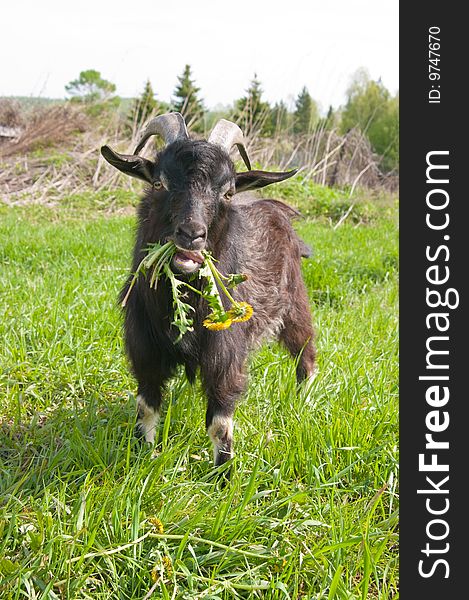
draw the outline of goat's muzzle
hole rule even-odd
[[[174,235],[174,241],[178,247],[193,251],[199,251],[205,248],[207,233],[207,228],[203,223],[190,220],[177,225]]]
[[[190,218],[176,225],[173,240],[178,249],[173,258],[173,267],[180,272],[188,274],[196,272],[200,267],[204,260],[204,258],[201,251],[205,249],[207,238],[207,228],[203,222]]]
[[[175,270],[183,274],[190,274],[194,273],[199,270],[204,260],[203,254],[199,251],[191,251],[183,249],[178,248],[173,257],[172,261],[172,265]]]

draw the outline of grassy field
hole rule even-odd
[[[210,444],[204,430],[204,399],[198,383],[193,388],[181,376],[169,386],[155,452],[139,445],[133,436],[135,386],[124,357],[120,316],[116,298],[129,266],[134,220],[132,214],[107,213],[111,200],[91,196],[70,198],[66,207],[0,207],[0,405],[0,598],[5,599],[115,599],[180,598],[357,599],[398,597],[398,333],[397,244],[396,205],[391,199],[349,200],[346,193],[302,185],[300,180],[272,191],[301,206],[307,217],[296,225],[303,238],[314,248],[314,256],[304,262],[304,275],[310,294],[317,334],[319,372],[309,398],[295,393],[294,366],[281,346],[266,347],[252,358],[249,392],[236,410],[234,471],[231,483],[223,490],[213,481]],[[113,198],[114,208],[127,203],[129,198]]]

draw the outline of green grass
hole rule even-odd
[[[298,231],[314,249],[314,256],[304,262],[304,276],[310,293],[317,336],[319,373],[308,396],[295,394],[294,365],[280,346],[265,347],[252,358],[249,392],[238,407],[235,418],[235,454],[231,484],[221,490],[213,479],[210,444],[204,430],[204,400],[199,383],[192,387],[180,376],[169,385],[155,455],[133,439],[135,383],[130,375],[123,350],[117,294],[128,270],[134,223],[133,216],[102,216],[97,198],[54,209],[37,207],[0,208],[0,339],[0,598],[19,599],[269,598],[354,599],[398,597],[397,509],[398,503],[397,239],[394,202],[355,200],[316,186],[314,191],[324,208],[313,219],[297,222]],[[352,203],[368,210],[333,227]],[[303,210],[312,192],[308,189],[297,195]]]

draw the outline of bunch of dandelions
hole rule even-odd
[[[253,315],[253,307],[246,302],[235,301],[229,290],[246,280],[248,276],[241,274],[231,274],[224,276],[216,267],[213,258],[208,251],[203,251],[204,262],[201,268],[188,280],[192,282],[195,277],[206,279],[201,290],[195,288],[187,281],[179,279],[172,271],[170,265],[173,257],[177,250],[175,243],[171,241],[161,245],[157,243],[150,245],[147,249],[147,254],[138,265],[122,303],[123,308],[141,272],[146,276],[150,271],[149,285],[156,289],[159,280],[164,273],[171,285],[173,300],[173,311],[174,315],[172,323],[179,331],[178,342],[186,332],[193,331],[193,320],[190,314],[195,309],[185,301],[188,289],[206,299],[211,311],[202,324],[211,331],[225,330],[235,323],[246,321]],[[230,308],[225,310],[218,286],[230,303]]]
[[[228,328],[234,323],[246,321],[253,315],[253,307],[246,302],[235,301],[228,290],[233,288],[240,283],[246,280],[247,276],[240,274],[230,274],[225,276],[215,267],[213,259],[208,253],[204,253],[205,258],[203,267],[199,271],[199,277],[205,277],[206,281],[202,293],[211,308],[211,312],[203,322],[203,325],[210,330],[223,330]],[[221,290],[231,303],[230,308],[226,311],[223,305],[221,295],[218,289],[217,284]]]

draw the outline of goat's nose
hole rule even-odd
[[[199,222],[193,221],[179,224],[176,230],[176,236],[182,241],[190,243],[191,245],[195,243],[205,242],[207,230],[204,224]]]

